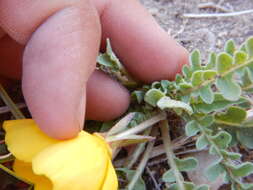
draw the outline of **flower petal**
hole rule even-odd
[[[18,160],[15,160],[13,167],[14,170],[17,175],[23,178],[28,181],[32,182],[35,186],[35,190],[52,190],[52,184],[46,177],[42,176],[35,175],[32,170],[32,165],[28,163],[23,162]]]
[[[3,127],[6,132],[5,141],[7,145],[9,151],[18,159],[25,162],[31,162],[34,156],[38,153],[43,149],[50,145],[51,145],[59,141],[49,137],[42,132],[38,127],[34,121],[30,119],[25,119],[23,120],[18,120],[6,121],[3,123]]]
[[[118,188],[118,181],[116,173],[113,166],[111,162],[109,160],[109,163],[107,171],[107,176],[106,176],[102,190],[117,190]]]
[[[104,147],[107,151],[110,158],[112,158],[112,152],[111,148],[107,142],[105,141],[104,137],[103,137],[98,133],[93,133],[92,135],[97,138],[98,141],[100,142],[101,146],[105,146]]]
[[[39,175],[44,175],[48,177],[53,184],[53,190],[100,190],[103,185],[104,180],[106,176],[107,169],[110,159],[108,155],[108,150],[103,147],[97,137],[83,131],[82,130],[77,137],[73,139],[60,142],[56,144],[50,146],[46,148],[35,157],[32,162],[34,172]]]

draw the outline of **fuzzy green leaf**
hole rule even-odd
[[[151,88],[153,88],[161,90],[161,83],[157,81],[156,81],[151,84]]]
[[[120,69],[122,68],[122,65],[117,57],[113,51],[111,45],[110,41],[107,37],[106,42],[106,46],[107,44],[106,48],[106,52],[107,54],[110,58],[113,63]]]
[[[215,143],[219,148],[224,149],[228,148],[229,145],[232,139],[231,135],[227,132],[223,131],[221,131],[216,135],[212,137],[212,138]]]
[[[162,179],[164,182],[171,183],[176,181],[174,174],[172,169],[171,169],[167,171],[163,174]]]
[[[249,175],[253,173],[253,163],[247,162],[245,162],[239,165],[233,166],[230,165],[230,167],[232,170],[233,175],[237,177],[244,177]]]
[[[165,96],[165,94],[161,91],[157,89],[151,89],[147,92],[146,93],[144,97],[145,102],[146,102],[151,105],[155,107],[157,103],[161,98]]]
[[[186,135],[190,137],[191,136],[193,136],[197,134],[200,130],[197,122],[193,120],[189,122],[188,122],[185,127],[185,129]]]
[[[216,85],[218,89],[221,93],[225,99],[232,101],[235,101],[239,99],[241,94],[241,89],[239,85],[232,79],[232,75],[228,75],[228,76],[220,78],[217,79],[216,84]]]
[[[214,92],[212,90],[210,85],[205,85],[207,86],[202,87],[199,91],[200,96],[203,101],[208,104],[211,104],[214,100]]]
[[[160,109],[164,110],[165,109],[176,109],[174,108],[182,109],[188,113],[190,116],[193,112],[193,111],[191,107],[187,104],[181,101],[173,100],[168,97],[163,97],[157,102],[157,105]]]
[[[228,71],[233,65],[232,62],[233,64],[233,59],[229,54],[225,53],[222,53],[218,55],[217,60],[217,68],[218,74],[222,74]]]
[[[226,52],[232,56],[233,56],[234,53],[236,49],[235,42],[232,40],[228,40],[225,45],[225,49],[224,47],[225,51]]]
[[[193,183],[189,182],[184,182],[184,184],[185,190],[195,190],[195,185]],[[173,184],[167,189],[170,190],[182,190],[180,189],[179,188],[177,184]]]
[[[169,89],[171,82],[170,82],[167,80],[163,80],[159,83],[161,83],[161,86],[164,93],[168,93],[167,92]]]
[[[113,63],[110,58],[107,54],[100,54],[97,58],[97,62],[101,65],[111,68],[113,68],[117,69],[117,68]]]
[[[122,65],[119,60],[116,56],[112,50],[111,46],[110,41],[108,38],[106,41],[107,45],[106,49],[106,53],[102,54],[100,54],[97,58],[97,62],[102,65],[106,67],[108,67],[114,70],[120,70],[122,67]]]
[[[203,79],[206,80],[210,80],[216,77],[217,73],[215,70],[205,70],[203,73]]]
[[[201,150],[205,148],[209,145],[209,142],[208,141],[204,135],[202,135],[198,137],[196,143],[196,148],[199,150]]]
[[[253,128],[239,128],[241,129],[237,131],[236,134],[237,139],[240,143],[248,148],[253,149]]]
[[[244,43],[240,46],[239,50],[244,52],[247,53],[246,46],[246,44]]]
[[[184,65],[182,69],[182,72],[184,76],[186,79],[190,79],[192,74],[192,73],[188,65]]]
[[[239,124],[239,125],[245,120],[247,116],[247,112],[243,109],[239,107],[231,106],[233,107],[229,107],[228,110],[224,113],[217,113],[215,116],[215,121],[222,124],[229,125]]]
[[[245,99],[241,98],[239,100],[235,101],[231,101],[226,99],[220,94],[215,94],[214,96],[214,100],[212,104],[208,104],[200,100],[196,102],[192,102],[193,105],[194,103],[194,108],[201,112],[206,113],[206,114],[215,111],[219,111],[225,109],[229,106],[235,104],[239,104],[245,102]]]
[[[201,61],[200,52],[199,50],[195,50],[191,53],[190,58],[190,62],[191,68],[194,70],[192,71],[200,70],[201,68]]]
[[[137,90],[133,92],[132,91],[131,97],[136,100],[139,104],[144,100],[144,92],[142,91]]]
[[[205,69],[210,70],[208,69],[212,69],[216,67],[216,61],[217,57],[216,53],[212,52],[209,56],[208,60],[208,64],[206,65]]]
[[[250,37],[246,42],[246,49],[248,54],[250,58],[253,57],[253,37]]]
[[[218,154],[216,147],[213,145],[212,144],[209,148],[209,154],[215,155],[219,155]]]
[[[252,190],[253,188],[253,183],[240,183],[240,184],[242,188],[242,190]],[[237,190],[236,188],[235,190]]]
[[[249,68],[245,68],[244,71],[244,72],[241,78],[242,82],[242,88],[246,91],[251,90],[249,89],[253,88],[252,83],[253,85],[253,74],[250,70]]]
[[[225,158],[228,158],[233,160],[237,160],[241,158],[241,154],[233,152],[229,152],[225,150],[220,150],[220,151]]]
[[[190,171],[196,168],[198,163],[198,162],[195,158],[191,157],[186,158],[183,159],[175,158],[175,161],[179,171]]]
[[[220,163],[221,160],[216,161],[215,163],[208,167],[206,171],[205,170],[205,174],[209,181],[215,181],[219,176],[225,172],[224,168],[223,167]]]
[[[246,62],[247,60],[247,54],[245,52],[241,51],[237,51],[236,53],[235,51],[234,60],[234,64],[239,65],[240,65]]]
[[[192,85],[195,86],[199,86],[203,81],[203,71],[195,71],[192,76]]]
[[[211,126],[214,122],[214,116],[212,115],[208,115],[202,118],[198,121],[201,126],[207,127]]]
[[[179,86],[182,91],[192,88],[192,84],[190,83],[182,82],[184,83],[180,83]]]
[[[210,190],[209,186],[207,185],[202,185],[200,186],[199,186],[195,189],[198,190]]]
[[[176,74],[175,80],[176,84],[178,84],[182,82],[184,82],[182,75],[178,74]]]

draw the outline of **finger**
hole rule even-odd
[[[6,34],[2,28],[0,28],[0,40],[4,35],[5,37],[5,33]]]
[[[110,0],[103,13],[101,18],[103,35],[103,39],[110,38],[112,43],[113,48],[122,61],[133,76],[143,81],[147,82],[164,79],[174,79],[175,74],[179,72],[183,64],[187,63],[187,51],[183,48],[174,40],[157,24],[152,16],[141,6],[137,0],[120,1],[116,0]]]
[[[30,22],[35,22],[32,24],[28,24],[26,30],[20,26],[19,22],[15,21],[15,19],[19,20],[22,16],[16,18],[12,16],[4,21],[12,19],[11,26],[7,32],[13,27],[16,31],[10,34],[22,42],[22,40],[29,39],[24,53],[23,64],[23,92],[30,111],[33,117],[44,132],[53,137],[63,139],[75,136],[83,125],[85,106],[86,83],[90,75],[94,69],[100,40],[100,28],[97,13],[89,1],[82,2],[82,4],[72,4],[71,6],[57,7],[51,7],[53,2],[60,2],[58,1],[39,1],[25,0],[27,1],[12,0],[10,4],[9,0],[2,0],[0,4],[0,8],[4,7],[4,2],[6,3],[9,10],[14,10],[20,13],[25,7],[34,6],[38,9],[31,14],[27,8],[27,12],[23,13],[33,17]],[[47,19],[38,27],[39,21],[33,19],[39,16]],[[41,16],[44,10],[50,10],[54,14]],[[32,28],[36,30],[31,37],[27,36]],[[2,19],[4,14],[8,15],[5,10],[3,14],[0,12],[0,19]],[[5,22],[4,29],[11,25]],[[17,27],[12,24],[17,22]],[[50,12],[45,11],[45,15]],[[40,9],[40,3],[42,8],[44,9]],[[48,6],[47,8],[42,6]]]
[[[0,60],[1,58],[0,65],[0,75],[7,78],[14,79],[20,79],[21,77],[21,70],[22,72],[21,65],[22,55],[24,47],[16,42],[8,36],[6,34],[4,37],[0,39]]]
[[[86,118],[89,119],[102,121],[106,121],[114,119],[119,116],[123,114],[127,110],[130,101],[130,97],[128,91],[122,86],[117,82],[112,79],[101,71],[95,71],[89,79],[87,86],[87,99]]]
[[[84,6],[85,4],[90,5],[90,0],[52,0],[54,1],[46,0],[41,1],[27,0],[0,0],[0,9],[1,7],[0,16],[0,25],[3,29],[0,30],[0,35],[4,31],[8,33],[13,39],[22,44],[26,44],[29,39],[34,31],[50,16],[59,11],[67,7],[76,6]],[[106,0],[92,0],[98,12],[101,13],[104,8]]]
[[[86,115],[86,119],[98,120],[103,121],[115,119],[124,113],[128,107],[129,103],[129,94],[127,90],[122,86],[114,80],[102,72],[100,71],[95,71],[91,76],[88,81],[87,86],[87,98]],[[21,79],[21,55],[23,51],[23,46],[20,45],[13,40],[6,36],[4,39],[0,39],[0,56],[2,61],[0,63],[0,75],[13,79]],[[6,83],[6,80],[3,81]]]

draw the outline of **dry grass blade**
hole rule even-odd
[[[162,113],[159,114],[154,116],[151,118],[134,127],[121,133],[115,136],[119,137],[118,138],[131,135],[137,134],[152,126],[162,120],[166,119],[166,114],[162,112]]]
[[[0,107],[0,114],[5,113],[7,113],[11,111],[11,109],[7,106],[4,106]],[[23,103],[18,103],[16,104],[17,108],[20,108],[18,109],[23,108],[24,108],[27,106]]]
[[[206,3],[202,3],[198,5],[198,8],[201,9],[209,8],[213,8],[217,10],[219,10],[225,12],[230,12],[232,11],[218,4],[216,4],[212,2],[208,2]]]
[[[7,105],[12,113],[16,119],[23,119],[25,118],[23,114],[21,112],[17,107],[13,101],[11,99],[1,84],[0,85],[0,95],[5,104]]]
[[[126,128],[135,115],[135,113],[130,113],[128,114],[113,126],[109,131],[106,136],[109,136],[117,134],[117,133],[121,132],[126,129]]]
[[[143,172],[149,159],[151,153],[154,146],[155,141],[150,141],[152,142],[149,142],[145,151],[142,159],[136,170],[136,172],[133,177],[129,184],[128,185],[126,189],[131,190],[133,190],[136,183],[138,179],[139,179]],[[153,131],[155,134],[157,130],[154,130],[156,131]]]

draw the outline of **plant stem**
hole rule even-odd
[[[138,179],[139,179],[143,172],[147,163],[147,161],[148,161],[152,150],[154,146],[155,141],[150,141],[152,142],[149,142],[145,151],[142,159],[136,170],[136,172],[128,185],[126,189],[129,190],[133,190]]]
[[[198,90],[203,87],[211,84],[216,81],[217,78],[222,78],[240,69],[253,63],[253,58],[250,59],[244,63],[242,64],[237,65],[233,67],[227,71],[219,75],[217,75],[213,78],[209,80],[206,80],[197,86],[194,87],[189,89],[190,90],[186,90],[183,94],[183,95],[187,95],[190,94],[195,91]]]
[[[23,114],[21,112],[17,107],[13,101],[11,99],[1,84],[0,85],[0,96],[4,102],[10,109],[10,110],[16,119],[23,119],[25,118]]]
[[[175,156],[173,150],[172,143],[170,137],[169,133],[168,135],[169,129],[168,121],[166,120],[164,120],[160,122],[160,126],[162,134],[162,137],[166,154],[168,159],[168,163],[173,171],[174,175],[175,175],[176,181],[180,190],[185,190],[185,187],[183,182],[184,180],[179,170],[178,169],[174,159]]]

